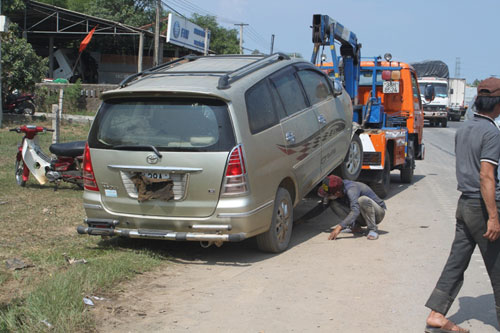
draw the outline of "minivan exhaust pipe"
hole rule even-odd
[[[200,241],[200,245],[201,247],[207,249],[205,248],[209,248],[212,244],[213,245],[214,242],[212,241]]]

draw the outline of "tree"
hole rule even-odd
[[[19,30],[17,24],[11,24],[8,32],[1,34],[2,77],[2,91],[3,97],[11,92],[15,89],[22,91],[33,91],[36,83],[41,81],[45,76],[48,70],[48,60],[38,56],[28,42],[20,36]]]
[[[220,26],[217,22],[215,16],[205,15],[207,16],[202,16],[196,13],[192,15],[192,22],[204,28],[210,29],[210,50],[218,54],[239,54],[239,44],[238,33],[236,29],[226,29]]]

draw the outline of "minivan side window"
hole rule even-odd
[[[311,70],[302,70],[298,71],[298,75],[301,81],[307,96],[311,105],[316,104],[325,100],[332,96],[330,86],[326,78],[321,74]]]
[[[306,101],[302,89],[300,82],[297,79],[295,75],[295,71],[293,67],[288,67],[284,69],[271,76],[271,81],[275,87],[279,95],[284,107],[287,114],[291,115],[304,109],[307,107]]]
[[[271,93],[271,88],[267,80],[263,80],[248,90],[245,97],[250,130],[252,134],[255,134],[273,126],[278,123],[279,119],[274,106],[273,97]]]

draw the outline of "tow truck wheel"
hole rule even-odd
[[[354,134],[351,141],[350,145],[349,150],[343,162],[338,168],[337,172],[341,178],[351,180],[356,180],[359,176],[361,172],[362,167],[363,151],[362,144],[358,134]]]
[[[414,173],[415,161],[413,142],[409,142],[408,148],[408,152],[405,164],[401,170],[400,177],[402,183],[412,183]]]
[[[447,126],[447,119],[445,118],[441,120],[441,127],[446,128]]]
[[[384,198],[388,195],[390,188],[390,173],[391,169],[390,164],[390,157],[388,152],[386,149],[385,153],[384,166],[382,177],[382,179],[380,182],[372,183],[371,186],[374,191],[380,198]]]
[[[265,252],[278,253],[284,251],[288,246],[291,237],[293,224],[293,205],[291,197],[288,191],[280,186],[277,192],[274,205],[274,209],[270,229],[266,232],[256,236],[257,245],[260,250]]]

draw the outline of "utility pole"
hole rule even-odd
[[[274,45],[274,41],[275,35],[273,34],[272,33],[271,42],[270,54],[273,54]]]
[[[159,63],[159,54],[160,52],[159,47],[159,43],[160,31],[159,33],[160,25],[160,20],[161,4],[161,0],[157,0],[156,16],[155,27],[154,53],[153,60],[153,67],[158,65]]]
[[[240,54],[243,54],[243,26],[248,26],[248,24],[240,23],[239,24],[235,24],[233,25],[240,26],[240,38],[239,42]]]
[[[208,54],[208,32],[209,32],[208,28],[205,28],[204,45],[204,55],[207,56]]]
[[[456,57],[455,70],[455,76],[456,78],[460,78],[461,72],[460,74],[461,68],[460,68],[461,66],[461,61],[460,57]]]

